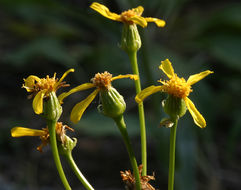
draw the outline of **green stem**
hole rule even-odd
[[[138,104],[139,119],[140,125],[141,146],[141,153],[143,169],[142,172],[142,176],[146,176],[147,174],[147,156],[146,139],[146,133],[145,124],[144,107],[142,102]],[[137,57],[137,53],[136,51],[134,52],[128,53],[130,61],[132,66],[133,74],[134,74],[138,75],[139,79],[135,81],[136,94],[139,94],[137,93],[141,92],[141,88],[140,77],[138,68]]]
[[[176,138],[176,132],[178,120],[176,120],[173,126],[172,128],[171,126],[170,139],[170,147],[169,168],[168,185],[168,190],[173,190],[174,188],[174,184],[175,168],[175,154]]]
[[[53,121],[47,121],[48,128],[49,132],[50,139],[50,143],[53,155],[55,164],[59,174],[61,180],[66,190],[71,190],[71,188],[65,176],[61,163],[58,151],[56,137],[56,130],[55,132],[56,126],[56,121],[52,120]]]
[[[64,154],[70,166],[74,172],[75,174],[78,178],[85,188],[85,189],[90,190],[94,190],[94,189],[89,183],[86,178],[85,178],[81,172],[73,159],[71,151],[67,152],[69,153]]]
[[[135,175],[136,185],[136,190],[141,190],[140,177],[137,162],[131,144],[126,127],[123,116],[120,117],[115,119],[114,119],[120,131],[122,136],[128,152],[130,161],[133,169],[134,177]]]

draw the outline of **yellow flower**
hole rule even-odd
[[[115,13],[110,12],[108,8],[100,3],[95,2],[93,3],[92,3],[90,7],[101,14],[102,15],[107,18],[113,20],[125,23],[126,24],[135,24],[139,25],[144,28],[145,27],[147,27],[148,22],[153,22],[159,27],[164,27],[165,25],[165,21],[160,19],[148,17],[143,17],[141,16],[144,10],[145,9],[141,6],[137,6],[139,7],[122,12],[120,15]]]
[[[128,78],[135,80],[137,80],[139,76],[130,74],[124,75],[120,75],[113,77],[111,76],[113,75],[106,71],[103,73],[97,73],[94,78],[91,79],[91,83],[85,83],[76,87],[72,89],[68,92],[62,93],[58,98],[61,104],[62,102],[63,104],[63,99],[70,95],[71,94],[80,91],[92,88],[96,88],[87,98],[75,105],[73,109],[72,110],[70,118],[73,123],[77,123],[81,118],[83,114],[86,109],[90,104],[96,96],[101,90],[106,90],[108,91],[112,86],[111,87],[111,82],[117,79]]]
[[[50,92],[55,92],[61,87],[67,86],[63,80],[70,72],[74,72],[74,69],[70,69],[64,73],[62,77],[58,80],[56,77],[56,72],[52,78],[50,78],[48,74],[46,77],[47,78],[40,78],[36,76],[32,75],[23,80],[25,82],[22,87],[26,89],[27,91],[28,92],[33,93],[28,97],[32,98],[34,96],[33,102],[32,105],[34,110],[36,114],[41,114],[43,111],[43,99],[48,97]]]
[[[206,125],[206,121],[196,108],[194,104],[188,97],[190,93],[191,92],[192,92],[191,86],[204,78],[208,75],[214,72],[207,70],[198,74],[192,75],[189,77],[187,81],[183,78],[179,78],[174,72],[174,70],[171,63],[167,58],[166,60],[161,62],[161,64],[159,68],[160,69],[166,74],[169,79],[169,80],[165,81],[159,80],[159,82],[163,85],[159,86],[152,86],[148,87],[140,92],[136,97],[135,99],[137,103],[141,102],[147,97],[154,93],[161,91],[161,92],[165,92],[175,97],[183,99],[187,108],[191,114],[196,125],[197,125],[203,129]]]
[[[21,127],[15,127],[11,129],[11,136],[14,137],[34,136],[39,136],[42,142],[43,143],[39,146],[37,148],[38,151],[42,152],[42,148],[48,144],[49,142],[49,132],[47,128],[43,128],[42,130],[33,129]],[[63,144],[65,143],[65,136],[66,130],[64,129],[68,129],[72,131],[74,130],[66,125],[63,125],[62,122],[57,122],[56,127],[56,132],[58,140]]]

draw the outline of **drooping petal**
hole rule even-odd
[[[29,75],[31,76],[27,77],[27,79],[24,79],[25,84],[23,85],[23,89],[24,87],[27,91],[28,92],[32,92],[34,88],[36,80],[37,81],[39,81],[42,80],[38,77],[33,75]]]
[[[91,4],[90,7],[91,8],[99,13],[103,16],[109,19],[117,21],[120,21],[120,15],[119,15],[115,13],[110,12],[108,8],[105,6],[99,3],[95,2]]]
[[[70,119],[73,123],[77,123],[81,118],[83,114],[86,109],[96,96],[98,94],[99,90],[100,89],[96,89],[95,91],[90,94],[87,98],[75,105],[73,109],[72,110],[71,114]]]
[[[11,129],[11,136],[14,137],[32,136],[41,136],[45,134],[45,131],[42,130],[32,129],[21,127],[15,127]]]
[[[111,78],[111,81],[113,81],[117,79],[128,78],[132,79],[133,80],[138,80],[139,79],[138,75],[131,74],[127,74],[125,75],[119,75]]]
[[[147,17],[144,19],[148,22],[153,22],[159,27],[164,27],[166,24],[167,23],[163,20],[157,18]]]
[[[68,70],[67,70],[58,81],[55,85],[56,88],[63,80],[70,72],[74,72],[74,69],[72,68]]]
[[[141,16],[144,10],[145,9],[141,6],[136,7],[138,8],[133,8],[132,11],[133,11],[137,14],[135,15]]]
[[[188,78],[187,83],[190,83],[188,84],[192,85],[196,83],[201,80],[207,76],[212,73],[215,73],[213,71],[207,70],[206,71],[193,75],[192,75]]]
[[[167,60],[161,61],[161,65],[159,66],[159,70],[160,69],[166,74],[168,78],[172,78],[170,77],[174,76],[174,70],[170,61],[168,60],[170,59],[165,59]]]
[[[199,126],[201,128],[205,128],[206,126],[206,122],[204,118],[199,112],[196,108],[194,104],[190,99],[186,97],[184,100],[186,105],[188,109],[191,114],[195,124]]]
[[[139,25],[144,28],[147,27],[147,22],[144,17],[138,16],[132,16],[134,17],[130,17],[128,20],[133,22],[138,25]]]
[[[65,92],[59,95],[58,98],[58,99],[61,104],[63,103],[63,99],[72,94],[76,92],[84,90],[95,87],[96,86],[92,83],[86,83],[81,85],[80,85],[74,88],[67,92]]]
[[[162,86],[156,86],[152,85],[152,86],[146,88],[136,95],[135,100],[137,103],[141,103],[145,98],[157,92],[162,90]]]
[[[46,89],[44,90],[39,91],[35,97],[34,97],[32,105],[33,107],[34,112],[37,114],[41,114],[43,111],[43,99],[45,94],[47,90]]]

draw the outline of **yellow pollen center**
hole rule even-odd
[[[163,91],[176,97],[183,98],[189,96],[190,92],[192,92],[191,86],[188,84],[184,78],[180,78],[175,74],[170,80],[162,82],[163,81],[159,81],[163,84]]]
[[[129,11],[125,11],[121,13],[121,18],[122,22],[127,22],[125,23],[133,24],[133,21],[130,21],[130,17],[131,18],[137,15],[135,11],[131,10],[127,10]]]
[[[110,73],[106,71],[103,73],[99,73],[95,74],[95,77],[91,79],[91,80],[95,86],[101,89],[106,89],[108,90],[111,86],[112,73],[111,75]]]
[[[55,85],[57,81],[55,78],[55,76],[51,78],[47,75],[47,77],[45,78],[41,78],[40,81],[37,82],[35,86],[35,88],[37,91],[46,89],[50,92],[51,91],[55,91],[56,89],[55,90]]]

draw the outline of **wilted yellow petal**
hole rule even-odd
[[[80,85],[74,88],[67,92],[65,92],[59,95],[58,98],[58,99],[61,104],[63,103],[63,99],[72,94],[76,92],[84,90],[95,87],[96,86],[92,83],[86,83],[81,85]]]
[[[141,16],[144,10],[145,9],[141,6],[136,7],[138,8],[134,8],[131,10],[135,12],[137,16]]]
[[[74,69],[72,68],[68,70],[67,70],[58,81],[55,86],[57,87],[63,80],[70,72],[74,72]]]
[[[43,99],[45,94],[47,90],[42,90],[40,91],[39,91],[35,97],[34,97],[32,105],[33,107],[34,112],[37,114],[41,114],[43,111]]]
[[[14,137],[32,136],[41,136],[45,134],[46,133],[42,130],[32,129],[21,127],[15,127],[11,129],[11,136]]]
[[[135,22],[134,23],[139,25],[144,28],[147,27],[147,22],[144,17],[138,16],[132,16],[134,17],[130,17],[128,20]]]
[[[166,24],[167,23],[163,20],[157,18],[147,17],[144,19],[148,22],[153,22],[159,27],[164,27]]]
[[[136,95],[135,100],[138,104],[139,103],[142,102],[145,98],[157,92],[162,90],[162,86],[156,86],[152,85],[152,86],[146,88]]]
[[[119,75],[111,78],[111,81],[118,79],[127,78],[129,78],[133,80],[138,80],[139,76],[138,78],[138,75],[131,74],[127,74],[125,75]]]
[[[170,77],[174,76],[174,70],[170,61],[168,60],[170,59],[165,59],[167,60],[161,61],[161,65],[159,66],[159,70],[160,69],[166,74],[168,78],[172,78]]]
[[[196,108],[194,104],[190,99],[186,97],[184,100],[185,100],[185,103],[188,109],[191,114],[196,125],[197,125],[201,128],[205,128],[206,126],[206,122],[204,118],[199,112]]]
[[[33,75],[29,75],[31,76],[27,77],[27,79],[24,79],[25,84],[23,85],[23,89],[24,87],[27,91],[28,92],[32,92],[34,88],[36,80],[37,81],[39,81],[42,80],[38,77]]]
[[[188,78],[187,83],[191,85],[195,84],[196,83],[201,80],[207,76],[212,73],[215,73],[212,71],[209,70],[202,72],[198,74],[192,75]]]
[[[86,109],[96,96],[98,94],[99,90],[100,89],[96,89],[95,91],[91,93],[88,97],[79,103],[75,105],[73,109],[72,110],[71,114],[70,119],[73,123],[77,123],[81,118],[83,114]]]
[[[110,12],[108,8],[105,6],[99,3],[95,2],[91,4],[90,8],[91,8],[99,13],[103,16],[112,20],[120,21],[120,15],[119,15],[115,13]]]

